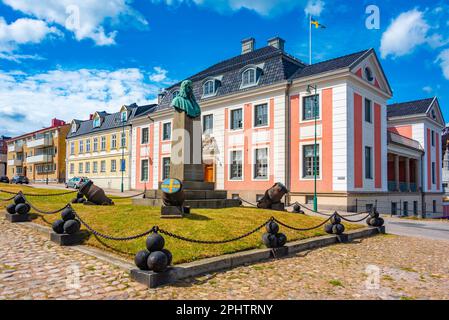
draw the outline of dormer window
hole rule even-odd
[[[365,76],[366,80],[370,82],[374,81],[374,79],[371,69],[368,67],[366,67],[365,70]]]
[[[207,80],[203,85],[203,97],[206,97],[215,95],[216,91],[216,87],[215,82],[217,81],[213,80]]]
[[[101,121],[100,117],[97,117],[93,119],[93,127],[96,128],[100,127],[101,123]]]
[[[72,123],[71,131],[72,133],[76,133],[77,129],[77,125],[74,121],[74,123]]]
[[[242,87],[244,87],[256,85],[257,81],[256,76],[257,76],[256,69],[254,68],[249,68],[242,73]]]
[[[121,122],[126,122],[127,120],[127,111],[122,111],[120,115]]]

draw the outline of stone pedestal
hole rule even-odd
[[[171,178],[175,178],[183,182],[186,181],[204,181],[204,170],[202,160],[202,139],[201,116],[193,119],[189,117],[183,112],[179,112],[175,111],[173,121],[172,146],[171,154],[170,175]]]
[[[161,218],[182,218],[184,214],[186,214],[190,213],[190,207],[183,207],[171,206],[167,206],[163,205],[161,208]]]
[[[25,222],[29,222],[30,220],[29,214],[13,214],[5,213],[5,217],[9,222],[14,223]]]
[[[70,234],[58,234],[54,232],[51,232],[50,237],[51,241],[56,243],[61,246],[66,246],[77,245],[82,243],[86,235],[81,232],[78,232],[74,234],[68,235]]]

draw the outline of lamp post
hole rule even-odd
[[[314,180],[314,191],[313,210],[316,211],[318,210],[317,193],[317,106],[318,108],[317,103],[317,85],[308,85],[307,88],[307,93],[310,94],[312,93],[312,90],[314,90],[313,114],[314,118],[314,156],[313,160]]]
[[[121,162],[120,166],[121,174],[121,193],[125,192],[124,191],[124,151],[126,142],[125,131],[125,125],[126,121],[121,115],[119,121],[116,120],[116,122],[120,122],[122,127],[122,134],[120,138],[120,143],[122,152],[121,153]],[[125,137],[125,143],[123,143],[123,137]]]

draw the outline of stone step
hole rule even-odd
[[[184,190],[186,198],[186,200],[195,200],[216,199],[226,199],[227,197],[227,192],[223,190],[192,190],[186,189],[188,190]],[[148,190],[150,191],[146,191],[146,198],[151,199],[157,199],[162,197],[162,191],[160,190]]]
[[[214,190],[215,188],[215,184],[214,182],[194,181],[184,181],[182,182],[183,186],[183,189],[186,190]],[[161,182],[159,182],[159,187],[160,189]]]
[[[204,199],[202,200],[187,200],[184,202],[184,206],[189,206],[192,208],[207,208],[214,209],[232,207],[239,207],[241,202],[237,199]],[[158,207],[162,206],[162,199],[147,199],[149,198],[143,199],[139,198],[137,199],[133,199],[133,204],[136,205],[145,206]]]

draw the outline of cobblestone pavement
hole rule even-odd
[[[430,240],[387,235],[370,238],[348,244],[336,245],[301,253],[294,257],[237,268],[226,272],[205,276],[156,289],[147,289],[143,286],[132,281],[126,272],[107,263],[72,249],[57,246],[35,231],[16,224],[10,224],[0,217],[0,299],[449,299],[449,253],[447,241]]]

